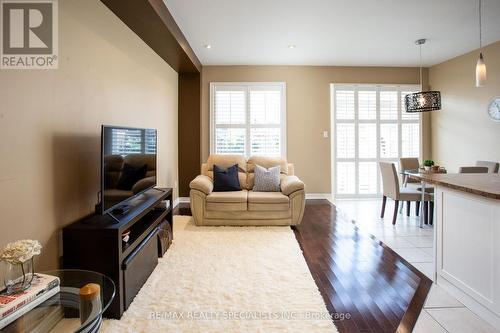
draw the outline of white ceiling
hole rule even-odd
[[[419,66],[418,48],[413,42],[420,37],[429,39],[422,49],[424,66],[430,66],[478,48],[478,0],[164,0],[167,6],[203,65],[249,65],[253,64],[270,65],[406,66]],[[483,0],[483,45],[500,40],[500,0]],[[205,49],[206,44],[214,45],[211,49]],[[293,50],[287,47],[291,44],[297,45]]]

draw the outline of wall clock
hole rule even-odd
[[[493,121],[500,122],[500,97],[497,97],[493,99],[489,105],[488,109],[488,113],[490,117]]]

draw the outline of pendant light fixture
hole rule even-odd
[[[486,66],[484,60],[483,55],[481,51],[482,45],[482,0],[479,0],[479,45],[480,53],[476,66],[476,87],[481,87],[485,85],[486,79]]]
[[[439,91],[421,91],[421,92],[405,95],[405,108],[406,112],[412,113],[417,112],[423,112],[439,110],[441,109],[441,96]],[[426,39],[419,39],[415,41],[415,44],[419,46],[420,56],[420,84],[422,87],[422,46],[426,41]]]

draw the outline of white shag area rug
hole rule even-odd
[[[174,242],[120,320],[104,320],[102,332],[267,332],[337,332],[317,287],[311,275],[293,232],[289,227],[196,227],[189,216],[174,216]]]

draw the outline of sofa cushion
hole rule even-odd
[[[248,175],[246,179],[247,180],[246,185],[247,183],[246,189],[249,190],[253,190],[253,188],[255,184],[255,173],[248,173]],[[280,174],[280,185],[283,180],[283,179],[287,177],[288,176],[284,174]],[[240,179],[240,184],[241,182],[241,177]]]
[[[280,179],[288,174],[288,164],[286,160],[282,158],[278,157],[251,156],[248,160],[247,167],[246,189],[250,190],[253,189],[255,181],[255,165],[258,165],[267,168],[278,166],[280,166]]]
[[[204,215],[204,219],[223,219],[228,220],[230,224],[238,224],[237,220],[263,220],[272,225],[272,221],[276,219],[291,219],[291,212],[288,208],[288,210],[256,210],[238,211],[216,210],[205,210]]]
[[[272,168],[267,169],[256,164],[255,169],[255,183],[252,191],[271,192],[280,192],[280,166],[270,167]]]
[[[276,166],[280,166],[280,172],[283,174],[288,174],[288,164],[286,160],[280,157],[273,157],[257,156],[253,156],[248,159],[247,166],[247,173],[254,173],[255,165],[258,165],[263,167],[268,168]]]
[[[207,171],[213,171],[215,165],[223,168],[227,168],[236,164],[237,164],[240,172],[246,172],[247,165],[246,161],[244,157],[239,155],[222,155],[214,154],[209,156],[206,165],[207,167]]]
[[[241,190],[241,191],[219,192],[213,192],[209,194],[206,198],[207,202],[232,203],[239,203],[243,202],[246,203],[247,201],[248,195],[248,191],[246,190]]]
[[[285,195],[280,192],[262,192],[248,191],[248,202],[255,203],[288,203],[289,201],[289,197]]]
[[[244,190],[239,191],[223,192],[213,192],[206,196],[206,209],[213,211],[247,211],[247,203],[248,191]]]
[[[247,189],[247,178],[246,167],[247,165],[246,160],[243,156],[235,155],[221,155],[213,154],[215,155],[210,155],[206,163],[202,164],[202,170],[201,174],[213,179],[213,171],[214,165],[218,165],[220,167],[226,168],[236,164],[238,164],[238,176],[240,185],[242,189]]]
[[[276,211],[287,210],[290,208],[289,201],[289,197],[285,195],[280,192],[262,192],[248,191],[248,210],[253,211]]]
[[[214,164],[214,168],[213,173],[214,173],[213,186],[213,192],[233,191],[237,191],[241,190],[240,183],[238,177],[238,165],[234,165],[226,169],[218,166]]]

